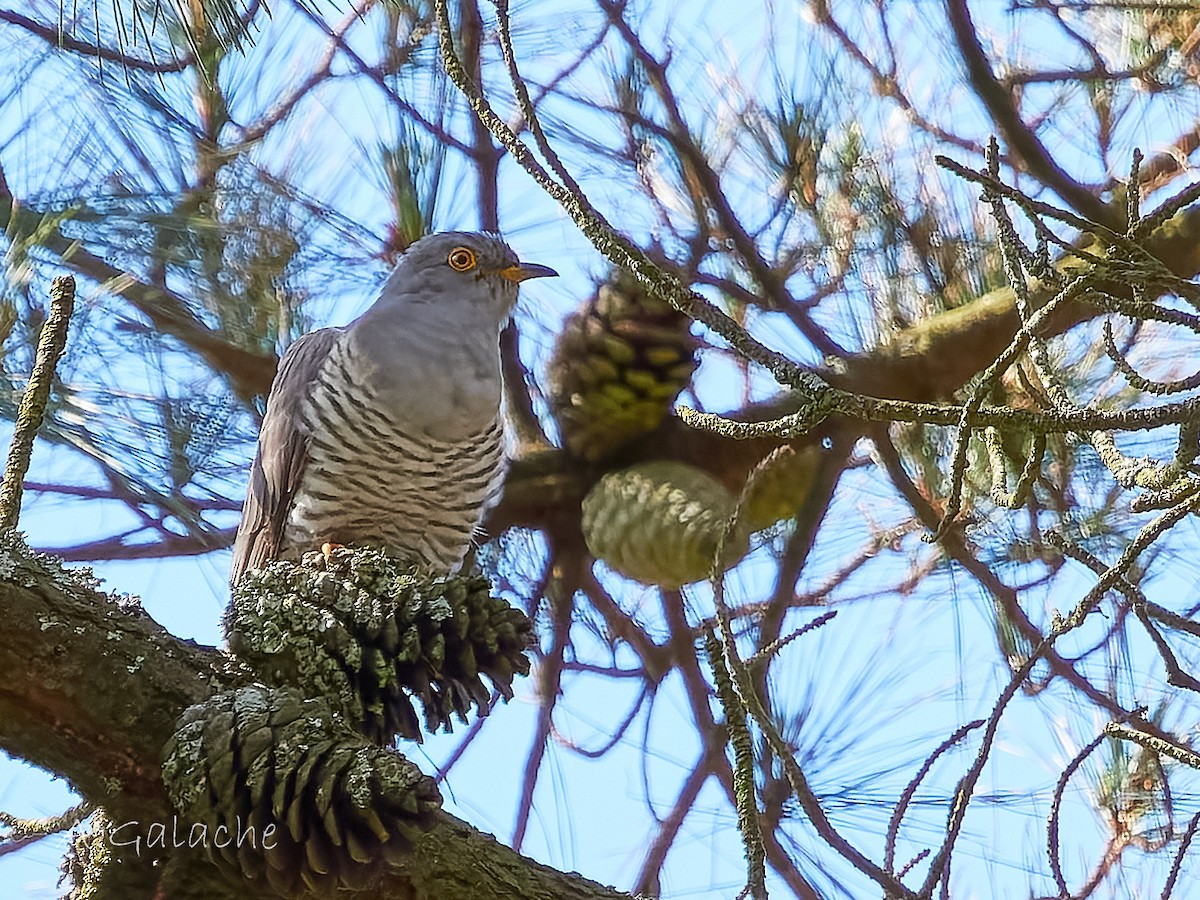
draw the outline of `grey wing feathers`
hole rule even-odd
[[[286,524],[307,457],[309,437],[301,420],[301,408],[319,370],[343,329],[325,328],[302,336],[289,347],[282,360],[272,387],[259,437],[258,450],[252,466],[240,524],[235,542],[229,583],[235,584],[246,571],[258,568],[278,556]]]

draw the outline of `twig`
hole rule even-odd
[[[775,450],[759,463],[750,474],[731,515],[725,523],[717,542],[710,571],[720,637],[712,624],[705,628],[704,645],[713,673],[717,696],[725,714],[728,741],[734,752],[733,785],[738,818],[738,828],[743,840],[748,869],[746,894],[754,900],[764,900],[767,896],[765,881],[765,853],[757,806],[757,789],[754,777],[754,747],[747,721],[747,710],[731,675],[731,669],[744,671],[744,666],[737,653],[731,625],[730,611],[725,601],[724,552],[729,538],[740,529],[743,507],[756,481],[777,459],[794,452],[785,445]],[[739,680],[739,688],[745,691],[745,683]]]
[[[575,194],[550,175],[508,125],[496,113],[472,79],[453,45],[453,30],[447,0],[435,0],[443,64],[450,79],[466,97],[473,112],[510,153],[515,161],[566,211],[599,251],[615,264],[628,270],[644,282],[654,294],[723,337],[733,348],[762,365],[780,382],[795,389],[805,398],[816,398],[825,384],[820,378],[779,353],[766,347],[750,335],[728,315],[699,294],[688,290],[677,278],[661,269],[630,241],[610,227],[583,194]],[[536,117],[531,110],[525,110],[529,123]]]
[[[837,610],[830,610],[786,635],[767,644],[745,660],[745,665],[752,668],[764,664],[790,643],[809,632],[825,625],[837,615]]]
[[[23,819],[0,810],[0,825],[8,829],[8,833],[0,839],[0,843],[21,844],[73,828],[91,814],[93,807],[87,802],[82,802],[56,816],[38,819]]]
[[[1031,128],[1023,121],[1012,92],[1006,89],[996,78],[980,41],[978,29],[974,23],[965,0],[952,0],[947,4],[949,21],[958,51],[967,70],[969,82],[1003,133],[1007,143],[1014,148],[1030,172],[1095,221],[1115,223],[1116,213],[1060,167]]]
[[[108,61],[119,62],[126,71],[150,72],[160,76],[185,71],[193,62],[191,55],[160,62],[153,59],[146,60],[128,55],[122,50],[115,50],[96,44],[92,44],[65,33],[59,28],[48,26],[13,11],[0,10],[0,22],[11,24],[37,36],[53,47]]]
[[[984,439],[992,472],[992,484],[990,496],[995,504],[1010,509],[1019,509],[1026,501],[1033,483],[1039,474],[1046,449],[1047,440],[1045,435],[1040,433],[1033,435],[1030,448],[1024,466],[1014,489],[1011,493],[1007,491],[1007,479],[1004,450],[1000,433],[997,429],[990,427],[985,430]]]
[[[885,844],[884,866],[887,871],[892,871],[895,860],[896,843],[904,815],[921,783],[939,757],[956,745],[969,733],[984,724],[983,720],[977,719],[960,727],[926,758],[917,773],[902,792],[889,823]],[[914,858],[896,875],[900,879],[917,862]],[[918,855],[918,860],[929,854],[930,850],[927,848]]]
[[[1106,735],[1135,743],[1153,752],[1166,756],[1195,769],[1200,769],[1200,754],[1180,744],[1129,726],[1111,722],[1105,728]]]
[[[1000,719],[1022,683],[1028,678],[1036,664],[1058,635],[1052,633],[1029,656],[1023,665],[1017,669],[1001,693],[988,718],[980,748],[972,765],[960,780],[956,788],[946,828],[946,835],[931,865],[926,880],[916,893],[920,896],[930,896],[940,880],[945,877],[950,857],[961,830],[968,806],[978,780],[994,746]]]
[[[1102,323],[1105,354],[1110,359],[1132,387],[1143,392],[1159,395],[1188,391],[1200,386],[1200,372],[1182,379],[1163,382],[1155,381],[1145,378],[1136,371],[1116,346],[1111,321],[1106,320]]]
[[[1173,862],[1168,878],[1161,894],[1160,900],[1169,900],[1182,866],[1182,862],[1186,854],[1191,842],[1200,826],[1200,811],[1190,821]]]
[[[1052,631],[1033,651],[1002,692],[988,720],[982,746],[974,763],[959,782],[947,827],[947,835],[931,866],[930,873],[920,892],[923,896],[930,894],[942,875],[962,826],[967,807],[984,766],[992,750],[1000,718],[1020,685],[1028,677],[1037,661],[1047,653],[1058,638],[1081,625],[1107,591],[1113,588],[1140,554],[1168,529],[1200,505],[1200,497],[1193,497],[1165,512],[1141,529],[1122,554],[1118,562],[1103,572],[1096,583],[1066,618],[1055,612]],[[1138,742],[1187,764],[1200,768],[1200,755],[1165,738],[1111,723],[1105,729],[1106,733]]]
[[[565,549],[552,545],[543,567],[540,582],[532,596],[548,598],[553,615],[551,647],[539,660],[538,677],[541,700],[532,743],[525,761],[511,844],[518,851],[524,839],[532,809],[534,793],[552,730],[552,718],[557,700],[561,694],[560,684],[566,649],[569,645],[574,593],[579,584],[580,560],[579,552],[576,548]]]
[[[34,440],[42,423],[57,364],[65,348],[68,324],[74,307],[75,282],[72,276],[59,276],[52,281],[50,312],[42,329],[32,371],[18,411],[14,434],[5,468],[3,485],[0,489],[0,531],[16,528],[19,519],[24,481],[29,465]]]
[[[720,757],[724,746],[715,740],[701,754],[689,772],[670,811],[659,823],[658,829],[643,860],[632,890],[636,895],[659,896],[659,888],[660,872],[688,813],[692,810],[700,791],[713,773],[715,757]]]
[[[725,712],[728,740],[734,751],[733,779],[738,819],[738,828],[743,840],[748,869],[746,895],[755,900],[764,900],[767,896],[765,882],[765,854],[758,819],[757,796],[753,769],[754,763],[753,741],[746,720],[746,710],[735,689],[727,664],[726,651],[711,625],[705,633],[705,648],[713,673],[718,698]]]
[[[496,6],[499,29],[499,38],[510,81],[514,89],[518,104],[539,149],[555,174],[568,191],[578,195],[583,193],[581,187],[562,163],[558,155],[548,141],[529,95],[526,83],[520,74],[512,42],[509,8],[509,0],[494,0]]]
[[[1052,874],[1062,897],[1070,897],[1071,893],[1064,877],[1061,866],[1060,837],[1059,827],[1062,799],[1069,780],[1089,756],[1108,736],[1103,731],[1079,751],[1062,772],[1054,790],[1050,814],[1047,824],[1047,851]]]
[[[738,653],[733,634],[729,607],[725,604],[722,559],[724,542],[738,527],[742,509],[757,477],[766,471],[778,456],[790,452],[788,448],[778,448],[756,466],[748,479],[733,513],[724,528],[714,556],[712,575],[717,620],[720,631],[719,638],[710,626],[706,636],[706,644],[714,663],[714,674],[719,678],[732,676],[732,691],[742,718],[748,713],[760,730],[770,750],[780,761],[786,779],[806,815],[821,838],[845,860],[884,888],[889,896],[908,898],[914,895],[890,873],[879,867],[837,831],[811,788],[793,751],[772,720],[756,687],[754,675]],[[758,841],[764,840],[755,821],[753,828]],[[717,661],[723,663],[720,672],[716,671]],[[726,707],[727,723],[732,710]],[[749,849],[749,839],[743,830],[743,835]],[[739,808],[739,826],[743,819]],[[731,730],[730,742],[735,741]]]
[[[1090,409],[1071,410],[1060,412],[980,404],[975,406],[913,402],[865,396],[830,387],[814,376],[808,385],[820,385],[813,393],[820,397],[816,403],[804,406],[797,412],[764,422],[741,422],[713,413],[703,413],[688,407],[678,407],[679,416],[687,425],[715,432],[735,440],[775,437],[789,439],[806,433],[826,418],[839,415],[861,421],[959,426],[964,422],[972,428],[985,426],[1041,432],[1047,435],[1070,433],[1083,434],[1093,430],[1139,431],[1186,423],[1200,418],[1200,401],[1190,399],[1151,408],[1135,408],[1113,412]],[[801,404],[809,404],[806,394]]]
[[[1169,644],[1151,621],[1152,617],[1174,625],[1171,617],[1187,626],[1185,630],[1198,635],[1196,623],[1178,616],[1148,601],[1141,589],[1121,576],[1114,581],[1112,587],[1126,597],[1138,621],[1142,624],[1158,651],[1166,669],[1168,683],[1174,686],[1200,692],[1200,681],[1182,669]],[[1102,561],[1058,532],[1050,531],[1045,536],[1046,542],[1069,557],[1082,563],[1098,575],[1104,575],[1107,567]]]

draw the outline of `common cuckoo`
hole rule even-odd
[[[295,558],[326,543],[377,546],[408,559],[434,574],[448,574],[459,567],[484,513],[498,497],[505,469],[499,334],[514,306],[520,281],[557,274],[548,267],[523,262],[495,235],[449,232],[428,236],[409,247],[383,286],[376,302],[349,326],[319,329],[296,340],[285,354],[270,393],[234,550],[230,582],[276,558]]]

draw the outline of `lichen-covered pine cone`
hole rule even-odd
[[[632,274],[617,269],[585,306],[568,317],[556,343],[548,371],[548,401],[561,430],[564,447],[575,456],[592,462],[603,459],[640,434],[653,430],[669,412],[678,393],[687,386],[696,367],[696,339],[690,332],[690,319],[648,293]]]
[[[236,587],[224,622],[230,649],[268,683],[295,687],[305,695],[326,697],[370,740],[386,745],[399,737],[420,741],[422,732],[411,697],[420,699],[427,730],[451,730],[453,716],[464,722],[472,706],[486,716],[492,695],[484,676],[505,699],[511,698],[513,676],[528,673],[530,665],[526,652],[533,641],[531,624],[525,614],[491,595],[488,581],[479,575],[426,577],[374,549],[336,549],[329,554],[309,553],[299,564],[278,560],[246,576]]]
[[[582,503],[582,528],[589,551],[616,571],[636,580],[665,587],[676,587],[709,577],[720,538],[735,508],[735,500],[722,484],[699,468],[681,462],[656,460],[606,474],[592,489]],[[742,524],[726,537],[722,565],[731,565],[747,552],[749,530]]]
[[[295,691],[254,684],[216,695],[188,709],[179,718],[176,731],[164,749],[163,779],[174,807],[191,830],[196,823],[207,828],[206,846],[216,862],[242,877],[264,882],[282,897],[293,897],[306,891],[323,897],[341,890],[373,887],[389,865],[402,860],[421,833],[433,825],[442,800],[434,782],[401,754],[373,744],[347,726],[322,698],[303,698]],[[230,835],[248,835],[252,826],[254,839],[219,840],[219,825]]]

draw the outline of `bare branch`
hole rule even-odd
[[[124,70],[147,72],[160,75],[185,71],[193,62],[193,58],[189,56],[164,61],[146,60],[131,56],[121,50],[115,50],[80,40],[58,28],[48,26],[13,11],[0,10],[0,22],[6,22],[37,36],[53,47],[120,64]]]

